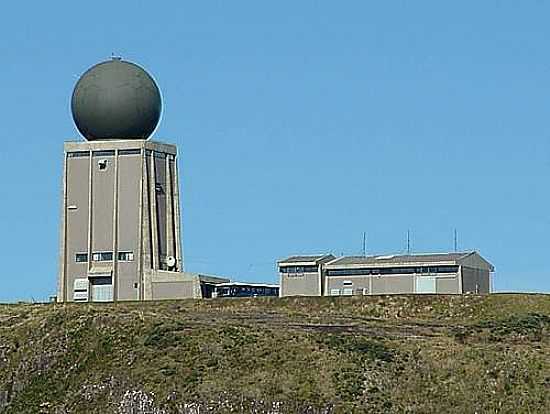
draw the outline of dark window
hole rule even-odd
[[[118,252],[118,260],[121,261],[133,261],[134,259],[134,253],[130,251],[120,251],[122,252]]]
[[[439,273],[454,273],[458,272],[458,266],[440,266],[436,268],[436,272]]]
[[[92,255],[92,260],[96,262],[108,261],[112,261],[113,259],[113,253],[111,252],[94,252]]]
[[[380,275],[397,275],[404,274],[427,273],[456,273],[458,270],[458,266],[425,266],[423,267],[396,267],[378,268],[346,269],[332,269],[327,271],[327,276],[335,276]]]
[[[88,261],[88,254],[86,253],[76,253],[75,257],[75,261],[79,263],[86,262]]]
[[[140,155],[141,153],[141,149],[125,149],[123,150],[119,150],[118,154],[121,155]]]
[[[101,151],[93,151],[93,156],[97,157],[106,156],[113,156],[115,155],[115,151],[113,150],[103,150]]]
[[[111,285],[112,283],[112,278],[107,276],[102,276],[100,277],[96,277],[90,278],[90,283],[93,285]]]
[[[317,273],[318,271],[318,266],[312,265],[314,266],[309,265],[311,266],[288,266],[280,267],[280,272],[283,273]]]
[[[70,158],[84,157],[88,157],[89,156],[89,152],[87,151],[73,151],[75,152],[70,152],[66,155]]]

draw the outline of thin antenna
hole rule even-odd
[[[411,247],[410,244],[410,230],[407,230],[407,254],[410,254],[411,249],[409,248]]]
[[[363,240],[362,249],[363,257],[366,257],[366,232],[363,232]]]
[[[454,230],[454,252],[457,252],[458,250],[458,235],[456,227]]]

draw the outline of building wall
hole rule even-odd
[[[166,299],[194,298],[195,286],[198,282],[190,281],[179,281],[177,282],[157,282],[152,284],[153,300]]]
[[[372,276],[372,294],[395,294],[410,293],[414,292],[415,277],[410,275],[394,275],[390,276]]]
[[[67,158],[66,185],[66,204],[64,208],[63,214],[65,214],[67,231],[66,238],[66,257],[62,258],[65,266],[65,283],[60,292],[61,297],[66,296],[67,300],[72,301],[73,295],[74,283],[75,279],[87,278],[88,269],[88,262],[78,263],[75,260],[76,253],[88,253],[88,228],[89,206],[89,177],[90,157],[80,155],[77,157],[71,157]]]
[[[490,293],[490,273],[488,270],[476,269],[462,266],[462,281],[463,293],[471,293],[486,294]]]
[[[362,295],[366,294],[370,295],[385,294],[408,294],[416,292],[416,279],[424,276],[419,275],[407,275],[375,276],[357,275],[359,276],[327,276],[327,289],[324,295],[331,296],[336,288],[341,296],[344,292],[344,289],[353,289],[353,295]],[[445,294],[455,294],[459,293],[459,280],[457,275],[450,274],[443,276],[439,275],[435,277],[435,281],[436,293]]]
[[[118,281],[117,286],[118,300],[139,300],[139,289],[141,281],[138,272],[139,255],[141,244],[139,239],[140,235],[139,228],[140,224],[141,180],[142,159],[141,154],[125,154],[118,157],[118,203],[117,252],[134,252],[134,260],[129,262],[117,261],[117,275]]]
[[[145,271],[166,269],[166,256],[175,256],[178,265],[182,265],[179,231],[179,193],[174,146],[140,140],[136,141],[70,142],[65,144],[66,158],[64,185],[64,200],[62,216],[59,287],[58,301],[73,301],[75,279],[86,279],[90,277],[107,277],[112,273],[114,300],[134,300],[160,298],[164,293],[168,297],[190,297],[184,285],[177,286],[179,282],[152,287],[153,281],[145,276]],[[113,260],[97,262],[92,260],[94,252],[112,252]],[[133,252],[133,260],[118,261],[118,252]],[[88,254],[88,262],[76,262],[76,253]],[[106,168],[100,168],[100,161],[107,162]],[[150,261],[153,252],[156,260]],[[144,169],[144,158],[148,162]],[[177,266],[173,271],[182,270]]]
[[[457,294],[461,293],[460,290],[460,286],[459,279],[458,275],[453,275],[451,276],[440,276],[436,277],[436,293],[441,294]]]
[[[107,156],[103,154],[103,151],[99,152],[93,152],[91,168],[92,170],[92,212],[91,216],[92,222],[92,252],[113,251],[113,231],[114,209],[115,173],[114,156]],[[98,163],[102,160],[106,160],[108,164],[104,170],[101,170]]]
[[[318,272],[315,273],[303,273],[298,276],[294,274],[280,273],[280,297],[287,296],[321,296],[320,285],[321,281]]]

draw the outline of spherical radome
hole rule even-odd
[[[159,89],[152,77],[143,69],[135,64],[117,59],[113,59],[98,64],[92,67],[81,76],[74,89],[71,102],[72,113],[75,124],[82,135],[88,140],[146,139],[153,133],[160,119],[162,103]]]

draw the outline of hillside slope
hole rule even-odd
[[[509,294],[486,296],[383,296],[377,297],[228,299],[147,303],[77,305],[0,305],[0,413],[110,413],[157,414],[219,412],[324,413],[373,412],[401,413],[550,412],[550,295]]]

